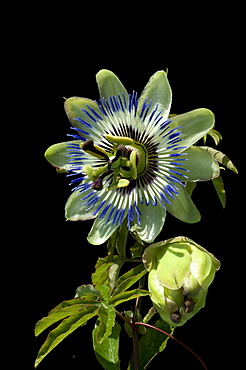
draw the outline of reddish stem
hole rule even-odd
[[[179,340],[170,334],[154,326],[150,325],[146,323],[139,322],[135,322],[134,325],[140,325],[148,327],[156,330],[164,334],[172,339],[181,345],[187,350],[194,356],[197,358],[197,359],[202,365],[205,370],[208,370],[207,366],[205,364],[201,358],[189,347]]]

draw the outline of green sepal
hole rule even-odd
[[[138,101],[138,114],[140,114],[143,105],[147,98],[149,104],[152,100],[152,106],[151,104],[152,110],[157,103],[160,110],[164,108],[164,110],[162,114],[164,118],[162,118],[167,120],[170,109],[172,98],[172,92],[167,77],[167,73],[163,71],[158,71],[153,75],[152,75],[143,90]]]
[[[192,146],[183,152],[187,155],[184,157],[188,160],[184,164],[184,168],[189,172],[181,172],[188,177],[185,181],[190,182],[203,181],[207,181],[217,177],[220,173],[220,169],[218,163],[207,151],[202,148],[198,146]],[[182,181],[183,181],[182,175],[177,177]]]
[[[114,73],[109,70],[105,69],[102,69],[97,73],[96,78],[101,99],[102,98],[108,99],[111,96],[116,96],[119,94],[122,98],[122,93],[124,93],[127,100],[126,102],[128,102],[128,95],[127,91],[119,79]]]
[[[190,197],[191,197],[193,192],[197,185],[197,182],[187,182],[185,186],[186,190]]]
[[[205,108],[200,108],[188,112],[183,114],[177,115],[173,117],[170,123],[170,129],[181,126],[182,147],[184,147],[183,152],[185,149],[185,147],[189,147],[196,143],[200,139],[210,130],[214,127],[215,118],[213,112]]]
[[[139,353],[139,370],[144,370],[151,361],[159,352],[163,351],[166,346],[169,337],[163,333],[151,328],[148,328],[145,333],[140,339],[138,343]],[[158,319],[153,325],[153,326],[162,330],[172,335],[174,331],[174,328],[171,328],[164,320]],[[134,368],[133,356],[132,355],[130,366],[129,364],[128,370],[133,370]]]
[[[71,169],[71,165],[68,162],[68,155],[67,146],[70,144],[78,144],[82,142],[78,140],[73,140],[75,141],[70,141],[58,143],[51,146],[47,149],[45,153],[45,157],[48,162],[59,170],[63,170],[67,171],[67,170]]]
[[[92,333],[93,342],[93,346],[95,353],[97,359],[104,369],[109,370],[120,370],[119,349],[119,339],[121,328],[121,326],[115,321],[111,334],[108,336],[99,344],[97,340],[100,323],[99,319],[96,323]]]
[[[96,102],[90,99],[79,97],[74,96],[67,99],[64,104],[65,111],[73,127],[78,128],[78,135],[85,139],[91,139],[91,134],[95,138],[96,136],[99,143],[101,140],[101,133],[100,128],[98,125],[99,132],[96,128],[99,123],[95,123],[94,118],[90,116],[91,108],[101,118],[102,113]],[[83,121],[90,124],[86,126],[82,123]]]
[[[154,255],[155,255],[158,248],[169,247],[167,246],[178,244],[182,244],[180,245],[186,244],[188,248],[193,245],[194,246],[210,255],[217,271],[220,267],[220,262],[213,254],[209,252],[204,248],[196,243],[192,240],[184,236],[179,236],[177,237],[171,238],[164,241],[162,241],[152,244],[148,247],[145,250],[142,257],[145,267],[148,271],[150,271],[152,267],[153,261],[155,261]]]
[[[183,281],[187,278],[190,273],[191,256],[185,244],[177,244],[171,245],[166,249],[160,249],[160,251],[156,250],[156,258],[159,262],[159,266],[157,272],[157,277],[159,282],[164,286],[170,289],[177,290],[181,288]],[[182,256],[182,265],[180,262],[180,256]]]
[[[94,215],[95,209],[93,206],[90,210],[86,210],[86,206],[81,205],[81,196],[80,189],[73,191],[69,198],[68,199],[65,206],[65,215],[66,219],[72,221],[76,221],[80,220],[82,221],[96,218],[96,217],[95,213]],[[84,196],[85,196],[91,192],[91,188],[90,188],[84,192]],[[85,183],[85,181],[84,180],[81,184]]]
[[[170,198],[170,200],[171,204],[166,203],[166,207],[168,211],[168,212],[175,216],[177,218],[184,222],[190,223],[194,223],[199,222],[201,218],[199,210],[196,207],[194,203],[190,197],[186,189],[181,185],[177,183],[177,184],[174,185],[178,188],[179,194],[174,201]]]

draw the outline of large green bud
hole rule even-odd
[[[157,311],[163,320],[167,322],[170,326],[181,326],[204,306],[208,288],[214,279],[215,273],[220,268],[220,262],[210,253],[193,241],[185,237],[177,237],[165,241],[153,244],[146,249],[143,256],[143,260],[145,267],[149,272],[148,280],[149,290],[151,293],[151,299]]]

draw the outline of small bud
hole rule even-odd
[[[171,319],[173,323],[177,325],[178,324],[179,324],[181,320],[181,316],[179,312],[180,311],[177,311],[171,314]]]
[[[220,267],[219,261],[210,253],[190,239],[183,237],[178,237],[154,244],[145,249],[143,260],[145,267],[149,272],[148,283],[151,294],[151,298],[155,308],[163,320],[167,322],[170,326],[181,326],[198,312],[205,305],[205,301],[208,288],[214,278],[216,270]]]
[[[190,298],[189,298],[185,300],[184,303],[185,308],[185,312],[188,313],[192,312],[194,308],[194,301]]]

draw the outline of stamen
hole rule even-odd
[[[86,140],[82,145],[81,147],[82,149],[83,150],[91,155],[96,157],[100,159],[106,159],[108,162],[108,156],[106,152],[101,148],[97,146],[95,146],[93,140],[89,139],[91,140]]]

